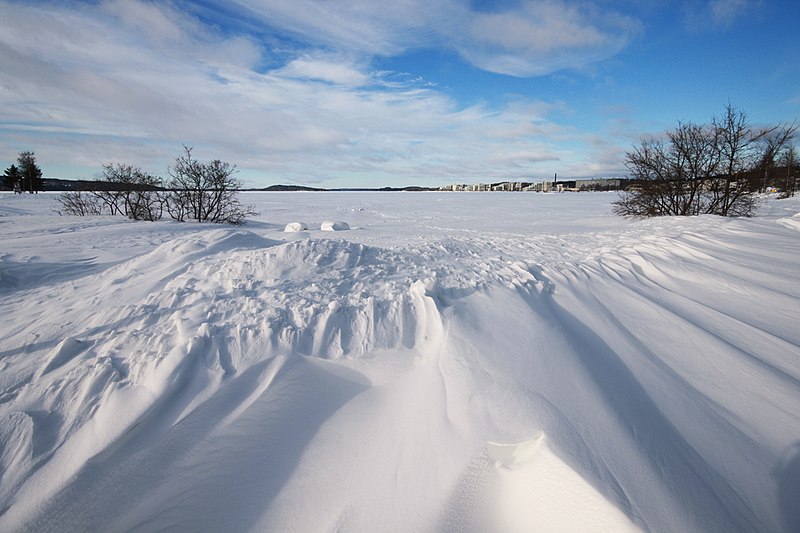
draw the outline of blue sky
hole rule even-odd
[[[800,119],[800,7],[795,0],[592,1],[470,0],[295,0],[167,1],[125,0],[0,2],[0,165],[9,166],[20,150],[34,150],[45,175],[76,179],[96,177],[103,163],[129,162],[161,175],[186,144],[194,147],[195,157],[233,162],[247,186],[293,183],[321,186],[435,185],[500,180],[624,175],[624,153],[643,136],[662,132],[682,121],[707,122],[729,102],[746,112],[754,125]]]

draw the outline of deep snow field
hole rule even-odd
[[[724,219],[710,216],[632,221],[610,215],[614,193],[250,193],[242,196],[260,213],[241,228],[193,224],[132,222],[119,217],[61,217],[53,214],[54,195],[0,195],[0,531],[200,531],[393,532],[652,531],[669,532],[800,531],[800,199],[766,199],[756,219]],[[347,222],[349,230],[321,231],[323,222]],[[285,225],[306,222],[308,231],[284,232]]]

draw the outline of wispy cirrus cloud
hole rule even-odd
[[[320,46],[368,55],[392,55],[411,49],[430,47],[450,48],[478,67],[487,71],[516,76],[528,76],[545,74],[565,68],[581,67],[595,61],[609,57],[629,43],[641,31],[641,24],[636,19],[587,2],[577,3],[558,0],[524,0],[496,11],[476,10],[469,1],[446,0],[434,2],[422,0],[403,0],[387,3],[364,0],[344,0],[333,3],[319,0],[236,0],[236,4],[247,9],[248,15],[258,17],[266,24],[297,35]]]
[[[460,17],[464,10],[463,3],[455,0],[443,0],[435,2],[427,2],[419,0],[398,0],[391,2],[376,2],[369,0],[344,0],[333,2],[321,0],[234,0],[229,3],[242,9],[240,15],[250,20],[256,19],[263,25],[294,36],[311,45],[345,52],[372,55],[394,55],[407,49],[427,45],[438,40],[439,29],[451,24],[450,18],[454,16]]]
[[[744,16],[748,10],[752,8],[755,2],[748,0],[712,0],[709,4],[709,9],[711,13],[714,24],[723,27],[730,27],[736,19]]]
[[[690,30],[699,31],[711,29],[718,30],[728,30],[735,24],[748,16],[758,12],[763,3],[763,0],[706,0],[708,1],[685,3],[684,9],[686,24]]]

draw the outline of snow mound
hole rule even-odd
[[[544,439],[543,432],[536,437],[529,440],[514,444],[502,444],[490,442],[486,446],[489,459],[494,462],[496,467],[513,468],[523,465],[531,461],[533,457],[537,454]]]
[[[777,220],[777,222],[791,229],[800,230],[800,213],[799,213],[791,217],[787,217],[783,218]]]
[[[488,442],[482,452],[473,459],[457,483],[443,520],[442,529],[449,532],[464,531],[495,531],[512,532],[549,531],[635,532],[640,530],[627,516],[551,449],[543,432],[531,439],[513,444]]]
[[[84,342],[74,338],[68,337],[62,341],[48,357],[44,367],[42,368],[41,373],[43,375],[65,364],[77,355],[85,350]]]
[[[497,531],[516,532],[547,531],[638,532],[639,528],[591,485],[552,451],[545,438],[541,437],[511,446],[487,445],[489,459],[496,459],[493,486],[489,485],[490,499],[497,502],[496,514],[489,522]]]
[[[308,230],[308,225],[303,222],[291,222],[286,225],[283,232],[300,232]]]
[[[350,230],[350,226],[347,222],[339,221],[323,221],[320,228],[323,231],[343,231]]]

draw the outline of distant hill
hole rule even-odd
[[[439,191],[438,187],[407,186],[408,187],[393,187],[371,188],[344,188],[328,189],[329,191],[352,192],[414,192],[435,191]]]
[[[368,192],[433,191],[437,192],[438,188],[417,186],[369,188],[335,188],[329,189],[295,185],[277,184],[262,188],[246,188],[241,191],[260,192],[324,192],[328,191],[351,192],[357,192],[361,191]],[[59,192],[76,191],[109,190],[118,190],[115,184],[102,180],[72,180],[48,177],[43,179],[43,191]]]
[[[334,188],[330,189],[309,187],[297,185],[274,185],[264,188],[250,188],[242,190],[249,191],[284,192],[291,191],[348,192],[380,192],[385,191],[389,192],[408,191],[437,191],[437,188],[414,186],[403,187],[361,188]]]
[[[278,184],[263,188],[252,188],[242,189],[245,191],[254,191],[277,192],[309,191],[324,191],[327,189],[318,188],[296,185],[286,185]]]

